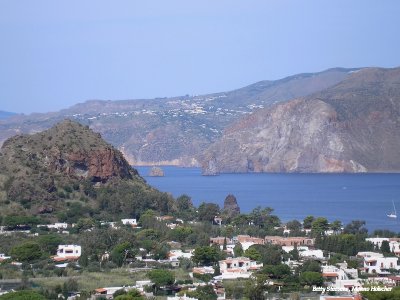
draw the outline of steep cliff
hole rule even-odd
[[[258,111],[242,119],[226,129],[221,139],[207,149],[200,159],[205,169],[211,163],[218,172],[400,172],[400,68],[388,69],[369,68],[355,72],[347,79],[333,87],[307,97],[294,100]]]

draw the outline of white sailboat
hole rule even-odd
[[[392,201],[393,205],[393,209],[394,211],[386,216],[390,217],[388,218],[397,218],[397,214],[396,209],[394,203],[394,201]]]

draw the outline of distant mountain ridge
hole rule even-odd
[[[88,126],[95,131],[99,133],[109,142],[122,151],[131,164],[140,165],[199,165],[198,156],[214,142],[218,140],[226,127],[239,119],[260,109],[266,107],[295,98],[305,96],[332,86],[347,78],[355,69],[336,68],[316,73],[299,74],[275,81],[262,81],[234,91],[197,96],[190,96],[145,100],[102,101],[98,100],[88,101],[57,112],[24,116],[19,115],[5,120],[0,120],[0,144],[7,138],[20,133],[33,133],[42,131],[49,128],[65,118],[69,118]]]
[[[333,86],[310,95],[262,109],[228,126],[221,138],[204,152],[201,159],[204,171],[217,173],[234,172],[400,172],[400,68],[389,69],[375,68],[366,68],[353,73],[348,78]]]

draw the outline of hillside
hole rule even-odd
[[[209,147],[201,158],[204,172],[400,172],[400,68],[392,69],[368,68],[352,73],[350,77],[332,87],[314,94],[261,110],[244,118],[227,128],[219,141]]]
[[[348,77],[352,69],[344,69],[336,68],[317,73],[300,74],[275,81],[262,81],[234,91],[198,96],[188,96],[141,100],[107,101],[94,100],[85,102],[57,112],[45,114],[34,114],[27,116],[17,116],[0,121],[0,143],[14,134],[39,132],[49,128],[58,122],[66,118],[75,120],[100,133],[109,142],[124,153],[129,162],[136,165],[152,164],[198,165],[197,156],[220,137],[224,129],[233,122],[259,109],[294,98],[308,95],[334,85]]]
[[[10,138],[4,142],[0,151],[0,197],[1,215],[17,214],[28,215],[39,213],[49,218],[65,219],[72,208],[76,212],[70,216],[76,219],[80,214],[101,217],[134,216],[149,208],[161,211],[167,211],[173,207],[173,199],[166,195],[150,187],[126,161],[121,152],[103,140],[99,134],[80,124],[69,120],[65,120],[45,131],[31,135],[20,135]]]

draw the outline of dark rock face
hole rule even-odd
[[[226,129],[221,139],[206,151],[201,159],[203,167],[213,163],[216,172],[400,172],[400,91],[400,68],[392,69],[383,69],[369,68],[353,73],[350,77],[333,87],[308,97],[290,101],[257,111]]]
[[[240,208],[238,205],[236,197],[233,195],[229,194],[225,199],[224,202],[224,206],[223,211],[225,215],[229,218],[232,218],[240,214]]]

